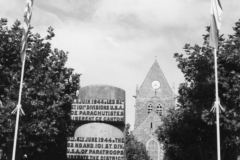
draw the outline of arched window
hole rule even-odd
[[[161,104],[158,104],[157,106],[156,113],[160,116],[162,116],[162,113],[163,109]]]
[[[151,160],[159,160],[159,146],[157,142],[155,141],[157,140],[152,139],[148,142],[147,143],[147,147],[148,155],[150,156]]]
[[[147,107],[148,107],[148,114],[152,112],[153,108],[153,104],[151,103],[149,103]]]

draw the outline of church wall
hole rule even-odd
[[[153,111],[156,111],[156,107],[158,103],[162,104],[163,110],[163,115],[166,115],[167,110],[174,107],[174,100],[173,98],[165,99],[161,100],[161,99],[157,97],[155,98],[136,98],[135,113],[135,123],[134,128],[136,128],[148,115],[148,110],[147,106],[149,102],[152,102],[153,104]]]
[[[146,105],[146,99],[144,98],[140,99],[136,99],[136,103],[135,108],[136,106],[135,111],[135,124],[134,128],[136,128],[136,126],[138,126],[147,116],[148,115]]]
[[[155,132],[158,127],[159,126],[160,126],[162,122],[161,121],[160,117],[155,113],[151,113],[138,127],[134,130],[134,134],[138,139],[138,140],[144,144],[146,144],[146,142],[147,140],[155,135]],[[152,122],[152,126],[151,124]]]

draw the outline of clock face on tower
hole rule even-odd
[[[151,85],[154,90],[155,88],[155,90],[160,88],[160,82],[156,80],[152,82]]]

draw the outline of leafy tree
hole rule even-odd
[[[178,100],[180,108],[176,110],[170,110],[168,115],[163,118],[163,125],[159,128],[158,133],[159,140],[164,143],[165,153],[165,160],[181,160],[185,159],[194,160],[215,160],[217,156],[216,127],[215,123],[216,119],[215,113],[210,111],[215,100],[214,58],[213,51],[208,45],[209,33],[203,35],[204,41],[203,46],[201,47],[197,45],[193,46],[187,43],[184,47],[186,56],[177,53],[173,56],[175,57],[179,67],[185,76],[185,83],[182,83],[179,88],[179,95]],[[222,160],[236,159],[239,154],[240,132],[240,59],[240,22],[239,20],[233,28],[235,34],[229,35],[227,39],[224,39],[222,34],[219,38],[218,62],[219,94],[221,104],[226,111],[220,113],[221,153]],[[207,27],[207,31],[209,32],[209,27]]]
[[[28,36],[27,50],[22,97],[22,108],[25,112],[25,116],[20,116],[16,158],[21,160],[25,154],[26,154],[29,159],[35,160],[66,159],[67,136],[74,131],[70,119],[71,102],[79,86],[79,82],[80,74],[73,74],[73,69],[65,67],[68,53],[57,49],[52,50],[50,42],[55,35],[52,26],[47,29],[48,34],[44,39],[38,34],[33,34],[30,29]],[[18,101],[19,90],[21,70],[21,63],[20,52],[22,32],[19,21],[16,21],[10,29],[7,26],[7,19],[0,19],[0,100],[2,103],[0,110],[0,147],[3,151],[3,156],[2,158],[7,160],[11,159],[16,116],[11,114]]]
[[[126,124],[125,130],[126,144],[125,142],[126,155],[126,159],[129,160],[150,160],[150,157],[149,157],[145,146],[135,138],[131,131],[129,131],[130,127],[130,124]]]

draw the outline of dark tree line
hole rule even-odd
[[[189,44],[184,45],[185,54],[175,53],[174,57],[178,63],[178,67],[183,73],[186,81],[180,85],[178,101],[180,109],[174,110],[170,110],[168,115],[163,120],[163,126],[160,127],[158,131],[159,139],[164,145],[165,151],[165,160],[217,160],[216,123],[216,114],[210,111],[215,100],[214,60],[213,49],[208,46],[209,40],[209,27],[207,27],[207,34],[203,36],[204,42],[202,46],[196,45],[192,46]],[[220,112],[221,154],[222,160],[236,160],[240,150],[239,145],[240,141],[240,62],[240,21],[238,21],[233,28],[234,33],[228,36],[225,40],[221,34],[219,38],[218,61],[219,95],[221,101],[221,105],[225,108],[225,112]]]
[[[126,124],[125,133],[126,142],[125,143],[126,159],[129,160],[150,160],[150,156],[149,158],[148,153],[146,149],[146,146],[137,140],[134,136],[130,130],[130,125],[128,124]]]
[[[70,119],[71,101],[79,87],[79,82],[80,74],[74,74],[72,68],[67,68],[66,65],[68,53],[61,50],[51,48],[51,40],[55,36],[53,28],[49,27],[47,31],[48,35],[44,38],[37,34],[32,33],[30,28],[28,36],[27,51],[22,98],[22,108],[25,112],[25,116],[20,116],[19,129],[16,158],[19,160],[26,154],[29,160],[38,160],[66,159],[67,136],[74,131]],[[0,110],[0,147],[3,151],[2,160],[10,160],[12,156],[13,140],[16,115],[12,115],[11,113],[16,106],[18,99],[20,79],[21,69],[21,60],[20,55],[22,31],[19,21],[15,21],[12,27],[8,28],[7,25],[7,19],[0,19],[0,100],[2,103]]]

